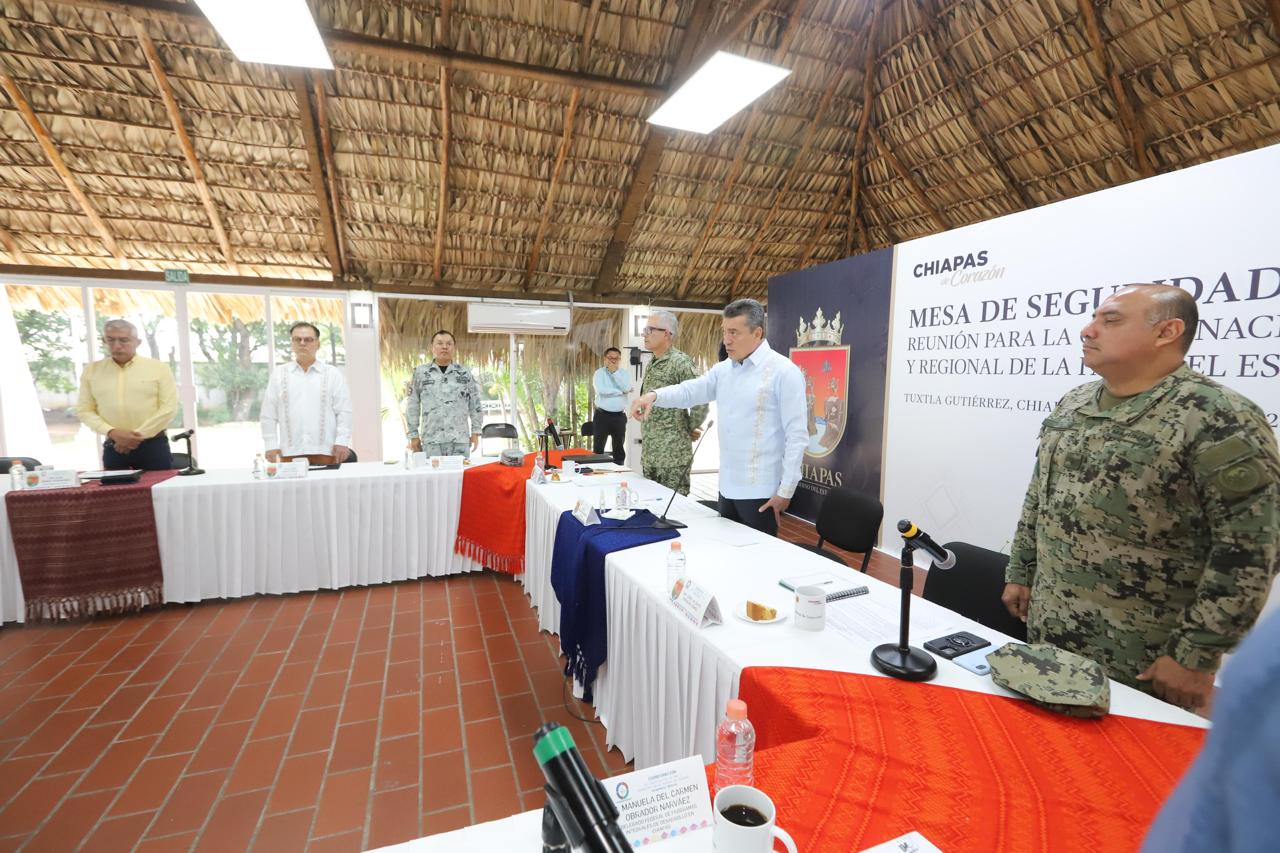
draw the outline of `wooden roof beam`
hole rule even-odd
[[[335,280],[341,280],[346,276],[337,246],[336,230],[333,215],[333,209],[324,175],[311,92],[306,73],[300,69],[289,69],[286,74],[293,87],[299,110],[299,118],[308,156],[308,170],[314,196],[320,212],[322,242]]]
[[[849,220],[845,238],[845,257],[852,255],[852,236],[854,227],[862,221],[859,208],[861,201],[861,176],[865,163],[866,140],[870,127],[875,102],[874,97],[876,68],[879,60],[879,17],[888,0],[874,4],[869,30],[870,34],[864,69],[862,107],[856,132],[850,169],[851,183],[849,203]],[[865,226],[860,231],[860,245],[863,251],[867,249]]]
[[[442,66],[439,70],[440,124],[441,130],[436,213],[436,226],[432,264],[433,276],[436,286],[443,286],[443,257],[447,220],[449,192],[448,174],[451,137],[450,69]],[[440,30],[438,35],[442,43],[448,45],[451,40],[451,0],[442,0],[439,18]]]
[[[858,53],[856,48],[846,53],[846,62],[839,65],[833,77],[824,91],[813,117],[806,125],[800,148],[789,164],[764,220],[757,230],[733,280],[731,295],[736,293],[755,254],[781,207],[782,200],[793,188],[802,161],[807,157],[816,132],[820,127],[848,67],[848,60]],[[864,30],[860,43],[865,51],[870,30]]]
[[[935,64],[944,85],[961,94],[969,120],[977,133],[980,145],[989,161],[994,165],[1006,184],[1019,200],[1024,210],[1035,206],[1025,188],[1016,178],[1006,160],[996,148],[994,141],[983,120],[983,113],[970,81],[964,80],[969,85],[962,85],[962,79],[947,51],[938,49],[937,42],[938,24],[942,13],[937,0],[925,0],[922,10],[927,17],[927,25],[922,29],[921,37],[937,60]]]
[[[1125,86],[1110,59],[1094,0],[1079,0],[1079,7],[1088,40],[1095,56],[1102,68],[1117,108],[1118,121],[1128,140],[1136,170],[1144,177],[1153,176],[1156,172],[1148,151],[1145,132],[1136,113],[1134,100]]]
[[[114,237],[90,200],[81,188],[60,154],[49,133],[9,73],[0,72],[0,88],[4,89],[24,120],[28,128],[42,149],[49,163],[55,170],[108,251],[116,260],[127,267],[128,263]]]
[[[327,181],[336,237],[337,249],[344,274],[351,275],[350,262],[346,238],[345,220],[343,215],[328,117],[328,103],[323,80],[319,73],[311,72],[311,78],[319,137],[320,151]]]
[[[403,61],[425,63],[456,71],[487,73],[533,80],[550,84],[570,86],[653,99],[665,98],[667,90],[659,85],[617,79],[477,55],[380,38],[358,33],[319,27],[319,35],[331,51],[366,56],[376,56]],[[186,25],[212,26],[194,4],[181,4],[159,0],[130,0],[124,3],[113,0],[50,0],[56,3],[118,14],[122,13],[177,22]]]
[[[920,186],[898,158],[874,131],[870,131],[870,137],[877,151],[889,164],[894,171],[907,186],[912,197],[926,212],[940,230],[947,230],[950,226],[947,220],[923,191]]]
[[[562,134],[544,202],[537,232],[531,248],[521,289],[527,292],[530,288],[534,274],[537,269],[554,205],[565,160],[573,136],[573,127],[577,109],[581,100],[582,89],[574,88],[564,114]],[[584,68],[590,56],[602,0],[593,0],[588,10],[578,61],[579,69]]]
[[[185,126],[180,109],[155,45],[142,19],[136,17],[133,21],[139,43],[160,95],[184,157],[191,172],[193,182],[208,217],[225,262],[235,275],[240,274],[233,251],[220,214],[215,204],[201,165]]]
[[[684,299],[692,283],[694,272],[708,244],[717,220],[745,165],[745,157],[760,122],[757,110],[753,105],[746,114],[747,128],[739,140],[730,169],[712,210],[705,223],[697,244],[675,293],[676,299]],[[785,28],[771,57],[771,62],[776,65],[784,60],[798,29],[798,25],[811,0],[797,0],[788,17]]]
[[[673,131],[650,125],[648,134],[633,168],[632,178],[622,202],[619,217],[604,256],[593,290],[598,295],[608,292],[613,286],[622,263],[631,234],[644,204],[667,142]],[[706,45],[699,50],[699,43],[712,23],[713,2],[696,2],[676,59],[673,80],[681,82],[697,67],[696,61],[701,61],[737,38],[741,33],[769,4],[771,0],[752,0],[740,9],[737,15],[706,40]],[[679,87],[673,84],[672,91]]]

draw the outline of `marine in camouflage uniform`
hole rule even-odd
[[[472,435],[482,432],[481,390],[470,370],[454,360],[443,368],[433,362],[415,367],[410,383],[406,415],[409,442],[420,438],[423,450],[428,456],[467,455]]]
[[[1042,425],[1037,460],[1013,543],[1005,581],[1031,587],[1027,618],[1029,642],[1049,642],[1102,663],[1112,679],[1149,692],[1151,682],[1135,678],[1163,655],[1190,669],[1210,673],[1257,620],[1275,572],[1280,538],[1280,462],[1275,435],[1259,408],[1249,400],[1183,365],[1143,392],[1130,397],[1113,397],[1099,381],[1069,391]]]
[[[706,419],[708,405],[698,405],[690,409],[654,408],[642,425],[642,473],[644,477],[662,484],[684,495],[688,495],[690,490],[690,474],[693,458],[692,448],[693,432]],[[645,373],[641,394],[694,378],[698,375],[691,357],[673,346],[662,355],[653,359]]]

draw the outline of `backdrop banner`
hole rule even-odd
[[[1190,366],[1255,401],[1275,428],[1280,407],[1280,232],[1274,201],[1280,197],[1280,146],[1274,146],[902,244],[896,258],[886,459],[885,519],[912,518],[938,541],[958,540],[1007,551],[1032,470],[1039,426],[1067,390],[1097,378],[1082,364],[1079,334],[1098,304],[1126,283],[1161,282],[1178,286],[1195,296],[1200,312],[1199,332],[1187,359]],[[894,545],[892,536],[882,532],[882,544]]]
[[[788,511],[804,519],[815,520],[823,497],[833,487],[839,486],[876,496],[880,495],[889,311],[893,250],[884,249],[775,277],[769,281],[767,336],[771,347],[800,366],[805,375],[810,440],[803,460],[803,477]]]

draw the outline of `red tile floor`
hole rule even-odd
[[[541,634],[519,584],[487,573],[346,590],[167,607],[144,614],[55,626],[0,628],[0,850],[221,850],[362,850],[492,819],[541,805],[541,775],[531,754],[532,732],[546,719],[568,725],[592,772],[605,776],[625,769],[619,751],[605,752],[602,727],[574,721],[563,706],[563,685],[554,638]],[[570,699],[579,715],[587,708]]]
[[[541,775],[531,754],[533,730],[549,719],[568,725],[591,771],[602,777],[626,769],[619,751],[605,751],[602,726],[582,724],[567,713],[556,638],[541,633],[520,585],[507,577],[486,573],[345,590],[170,606],[136,615],[51,626],[11,626],[0,629],[0,851],[125,850],[363,850],[493,819],[541,805]],[[813,526],[785,518],[781,535],[794,541],[814,542]],[[875,553],[870,573],[896,583],[894,560]],[[585,705],[568,699],[577,714],[591,717]]]

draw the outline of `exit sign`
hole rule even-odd
[[[183,269],[164,269],[164,281],[167,283],[176,283],[185,284],[190,283],[189,274],[187,270]]]

